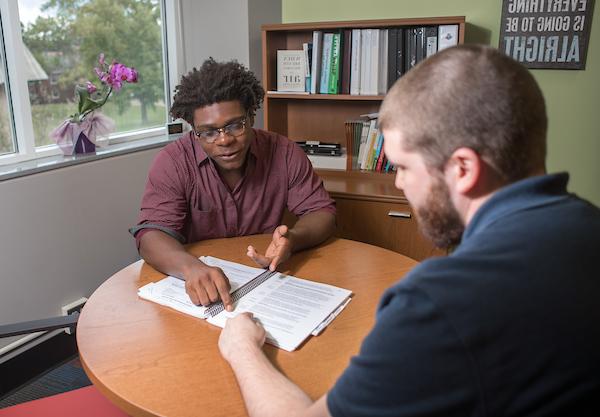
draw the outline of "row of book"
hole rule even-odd
[[[302,51],[286,50],[278,50],[278,64],[277,91],[282,92],[300,92],[317,94],[383,95],[397,79],[420,62],[438,51],[458,43],[458,24],[433,26],[354,29],[343,29],[335,32],[313,31],[312,42],[304,42]]]
[[[389,172],[395,170],[394,166],[387,160],[383,150],[383,136],[377,124],[377,114],[364,115],[361,119],[351,120],[345,121],[346,142],[348,147],[349,169],[356,170],[363,170],[379,172]]]

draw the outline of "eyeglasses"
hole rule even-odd
[[[237,137],[241,135],[245,132],[247,122],[247,118],[245,116],[242,120],[238,120],[220,128],[208,129],[204,130],[194,131],[195,135],[210,144],[214,143],[218,139],[222,133],[229,136],[233,137]]]

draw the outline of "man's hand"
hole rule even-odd
[[[278,265],[284,262],[291,256],[292,250],[292,244],[289,231],[287,225],[280,225],[275,230],[273,234],[272,240],[266,251],[265,255],[259,254],[253,246],[248,247],[247,255],[264,268],[268,267],[272,272],[276,269]]]
[[[232,303],[229,291],[230,285],[229,281],[220,268],[212,267],[199,262],[195,262],[184,270],[185,288],[188,295],[194,304],[205,306],[220,299],[223,303],[227,311],[232,311]]]
[[[229,362],[236,357],[241,350],[246,350],[251,349],[260,350],[265,341],[266,333],[262,325],[254,320],[252,313],[241,313],[235,317],[228,319],[219,339],[218,345],[222,356]]]

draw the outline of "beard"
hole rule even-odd
[[[416,214],[418,223],[422,234],[433,242],[438,248],[447,249],[455,246],[460,243],[465,227],[458,212],[452,203],[447,184],[440,178],[434,177],[429,193],[422,206],[416,208]]]

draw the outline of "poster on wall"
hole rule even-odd
[[[594,0],[503,0],[499,47],[506,54],[529,68],[572,69],[585,69],[585,65],[593,13]]]

